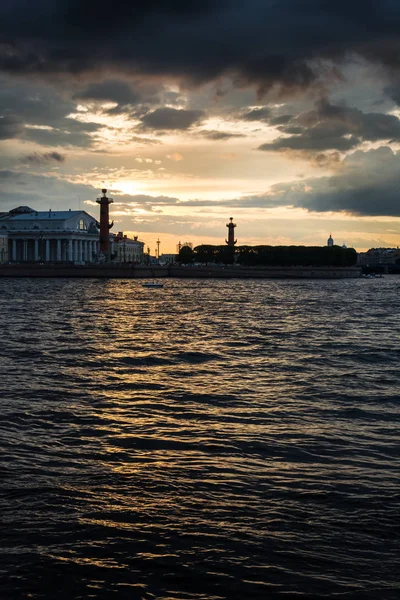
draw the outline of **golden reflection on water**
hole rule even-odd
[[[179,598],[169,590],[181,588],[180,597],[214,598],[222,580],[224,597],[261,597],[276,585],[286,594],[308,591],[343,594],[356,589],[348,583],[356,574],[364,589],[374,590],[390,581],[397,555],[391,534],[397,514],[395,470],[398,464],[395,422],[398,393],[397,355],[398,319],[390,313],[384,321],[370,314],[360,335],[360,311],[351,303],[344,282],[169,281],[163,290],[145,291],[138,282],[53,282],[49,290],[38,288],[35,295],[52,293],[58,300],[49,305],[38,330],[14,306],[5,323],[4,351],[7,358],[7,399],[1,404],[5,472],[13,471],[7,483],[15,495],[5,509],[8,526],[18,543],[35,547],[47,570],[52,561],[74,563],[79,577],[94,590],[101,590],[101,569],[120,572],[112,591],[120,584],[129,585],[133,572],[149,597]],[[353,294],[365,299],[364,310],[385,301],[379,287],[371,295],[353,281]],[[14,343],[20,330],[26,343],[28,325],[36,342],[29,353]],[[367,336],[370,321],[374,326],[374,336]],[[347,338],[342,323],[347,322],[351,335]],[[6,330],[13,318],[14,331]]]

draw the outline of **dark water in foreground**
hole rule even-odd
[[[394,276],[376,280],[320,281],[266,281],[167,280],[163,290],[144,289],[138,281],[0,279],[0,462],[1,474],[0,599],[142,599],[183,600],[307,598],[399,599],[400,449],[399,440],[400,278]]]

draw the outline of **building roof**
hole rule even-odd
[[[55,218],[53,219],[64,220],[84,214],[92,218],[86,211],[82,210],[74,211],[70,210],[66,211],[36,211],[28,207],[19,207],[6,213],[0,214],[0,219],[18,221],[25,220]]]

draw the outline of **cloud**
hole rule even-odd
[[[19,137],[23,133],[24,127],[22,120],[18,117],[14,115],[7,115],[1,116],[0,114],[0,140],[10,139]]]
[[[95,73],[100,71],[169,76],[195,82],[215,80],[225,74],[232,74],[239,83],[256,82],[264,90],[274,83],[279,83],[290,90],[310,86],[322,76],[335,77],[335,69],[329,69],[329,61],[340,62],[350,55],[357,54],[392,69],[399,68],[398,35],[400,24],[400,5],[392,0],[381,0],[378,10],[375,2],[367,0],[360,11],[358,4],[342,0],[310,0],[300,3],[296,0],[281,0],[277,2],[262,2],[258,0],[222,0],[218,2],[199,0],[186,1],[182,0],[126,3],[122,0],[116,0],[107,8],[91,0],[38,0],[28,19],[20,19],[27,9],[24,0],[4,0],[0,7],[0,69],[13,74],[48,75]]]
[[[3,77],[0,81],[0,139],[21,138],[33,141],[39,144],[54,146],[63,145],[70,146],[89,147],[92,143],[91,134],[99,130],[102,126],[97,123],[79,121],[68,116],[76,110],[76,104],[66,98],[67,94],[58,93],[49,86],[11,80]]]
[[[130,85],[122,81],[116,80],[107,80],[96,83],[92,83],[85,89],[75,94],[73,99],[82,100],[86,100],[104,102],[115,102],[118,104],[136,104],[142,101],[141,95],[134,91]]]
[[[292,208],[321,213],[342,213],[355,216],[385,216],[400,217],[400,204],[398,200],[398,191],[400,187],[400,153],[395,153],[387,146],[382,146],[377,149],[366,151],[358,151],[344,159],[333,176],[307,178],[273,185],[266,193],[256,194],[246,194],[240,197],[222,198],[218,201],[212,200],[194,199],[182,201],[178,198],[165,196],[155,197],[143,195],[118,197],[117,202],[127,204],[131,202],[154,207],[160,206],[177,205],[181,208],[208,208],[245,209]]]
[[[271,112],[270,108],[266,107],[261,107],[259,108],[253,108],[249,110],[242,112],[239,116],[240,119],[247,121],[268,121],[270,116],[271,116]]]
[[[0,80],[0,115],[6,111],[11,111],[26,123],[30,124],[51,126],[56,125],[69,114],[75,110],[75,104],[57,92],[49,86],[43,84],[36,84],[29,81],[21,81],[9,78],[3,77]]]
[[[115,200],[111,209],[126,215],[137,214],[137,208],[142,207],[148,212],[154,214],[158,209],[170,206],[178,206],[189,214],[193,213],[192,209],[207,209],[207,215],[211,209],[226,210],[228,215],[234,208],[246,211],[250,209],[286,208],[303,209],[311,213],[339,213],[357,216],[375,216],[400,217],[400,205],[398,201],[398,191],[400,187],[400,154],[395,154],[387,145],[365,152],[357,151],[342,162],[333,176],[327,177],[312,177],[276,184],[261,194],[246,194],[236,197],[222,197],[219,201],[194,198],[190,200],[182,200],[178,197],[162,195],[154,196],[143,194],[133,195],[121,194],[111,189],[110,194]],[[4,169],[0,173],[2,192],[2,207],[7,210],[23,203],[38,209],[49,207],[64,209],[77,202],[78,195],[82,201],[94,201],[100,190],[92,186],[66,181],[58,175],[41,175]]]
[[[282,206],[291,206],[317,212],[340,212],[360,216],[400,216],[400,205],[398,199],[398,192],[400,185],[400,155],[395,153],[386,145],[379,148],[365,152],[357,151],[343,161],[341,169],[334,175],[330,177],[310,178],[297,182],[286,183],[273,186],[266,198],[267,203],[270,199],[279,200]]]
[[[94,142],[93,138],[84,131],[74,131],[55,129],[28,128],[25,131],[24,137],[29,140],[34,142],[40,145],[57,147],[61,146],[68,147],[72,146],[86,148],[90,148]]]
[[[83,202],[87,199],[95,199],[99,194],[99,190],[87,185],[77,184],[62,180],[56,176],[32,174],[28,172],[22,172],[15,169],[4,169],[0,171],[0,178],[2,181],[2,209],[9,210],[20,205],[26,205],[38,210],[44,210],[51,207],[57,210],[65,210],[71,207],[78,208],[78,196]]]
[[[166,108],[160,108],[148,113],[142,117],[142,123],[144,128],[158,130],[184,130],[189,129],[192,125],[197,124],[202,121],[205,117],[204,111],[198,110],[188,110],[165,107]]]
[[[318,152],[332,150],[343,152],[353,149],[362,142],[367,141],[374,142],[382,140],[400,141],[400,121],[396,116],[382,113],[365,113],[357,108],[344,105],[335,105],[323,98],[316,103],[312,111],[304,112],[293,118],[285,125],[277,128],[288,137],[279,137],[271,142],[263,144],[257,149],[266,151],[292,150],[297,151]]]
[[[269,124],[274,126],[279,125],[283,125],[287,123],[293,119],[294,115],[279,115],[269,119]]]
[[[226,140],[233,138],[242,138],[246,136],[243,134],[238,134],[221,131],[205,130],[204,130],[199,133],[208,139],[213,141],[217,141]]]
[[[115,103],[117,106],[107,111],[110,114],[119,114],[131,111],[133,107],[144,104],[149,105],[160,103],[165,99],[172,104],[178,95],[172,92],[165,92],[162,86],[151,84],[146,82],[136,81],[131,84],[125,81],[116,79],[108,79],[103,81],[91,83],[85,88],[75,93],[73,97],[74,100],[104,103],[110,102]]]
[[[35,152],[24,156],[22,160],[31,164],[44,165],[52,162],[61,163],[65,162],[65,155],[59,153],[55,151],[52,152],[42,153]]]
[[[284,137],[279,138],[271,142],[260,145],[258,149],[264,151],[295,150],[306,151],[313,151],[336,150],[344,152],[352,149],[359,144],[361,140],[355,136],[346,137],[332,128],[321,128],[317,130],[305,130],[301,135],[284,138]]]
[[[168,154],[167,157],[168,158],[176,162],[182,161],[183,159],[183,155],[178,152],[173,152],[172,154]]]

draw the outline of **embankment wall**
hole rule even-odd
[[[278,279],[295,278],[329,279],[358,278],[361,273],[360,267],[239,267],[189,266],[185,267],[179,266],[164,267],[160,266],[150,267],[138,265],[129,266],[109,265],[69,265],[7,264],[0,264],[0,277],[42,277],[95,278],[163,278],[167,277],[182,278],[272,278]]]

